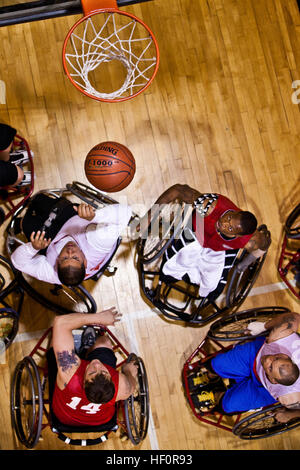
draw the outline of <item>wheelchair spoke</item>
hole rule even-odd
[[[185,214],[184,205],[180,205],[175,203],[169,203],[171,204],[166,204],[157,208],[153,212],[151,222],[147,229],[147,233],[142,234],[138,244],[138,251],[142,262],[147,264],[157,259],[167,248],[175,238],[179,235],[180,231],[183,227],[183,219]]]
[[[276,420],[275,411],[281,410],[281,405],[277,404],[264,410],[258,411],[251,415],[241,420],[233,429],[233,433],[243,439],[250,440],[263,438],[283,433],[300,425],[300,418],[295,418],[286,423],[282,423]]]
[[[259,321],[264,323],[277,314],[281,314],[290,310],[288,308],[273,306],[275,307],[265,307],[247,310],[233,314],[223,319],[221,319],[212,324],[208,334],[209,338],[222,341],[236,341],[253,338],[253,336],[246,330],[249,324],[254,321]]]

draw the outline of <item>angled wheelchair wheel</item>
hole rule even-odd
[[[221,341],[239,341],[248,339],[252,339],[255,337],[247,332],[247,328],[250,323],[254,321],[260,321],[265,323],[267,321],[275,315],[289,312],[289,309],[282,307],[273,306],[269,307],[256,308],[247,310],[232,314],[213,323],[210,328],[207,335],[210,339]]]
[[[177,203],[169,203],[151,209],[151,221],[147,229],[147,233],[142,233],[137,246],[138,255],[142,263],[147,264],[157,260],[176,238],[178,237],[185,226],[190,215],[190,212],[185,209],[185,206]]]
[[[5,220],[6,216],[5,212],[1,207],[0,210],[0,225],[2,225]]]
[[[34,361],[30,356],[26,356],[23,360],[18,363],[15,369],[12,380],[11,389],[11,417],[12,425],[17,437],[22,444],[28,448],[33,448],[38,442],[42,427],[43,403],[42,388],[38,369]]]
[[[105,194],[82,183],[78,182],[72,182],[72,184],[67,184],[66,186],[69,191],[83,201],[90,205],[96,209],[101,205],[115,204],[118,202],[113,199]]]
[[[250,440],[266,438],[286,432],[300,426],[300,418],[295,418],[286,423],[281,423],[276,420],[274,413],[282,407],[279,403],[275,405],[256,412],[239,421],[231,431],[241,439]]]
[[[1,308],[0,311],[0,354],[11,345],[18,331],[19,320],[19,316],[16,311],[10,308]]]
[[[137,386],[134,394],[124,401],[124,407],[125,421],[129,438],[134,445],[138,445],[146,437],[149,423],[149,396],[147,375],[142,358],[136,357],[136,362],[138,365]]]
[[[300,239],[300,205],[299,203],[289,215],[286,221],[285,226],[285,232],[287,237],[293,239]]]
[[[237,265],[234,267],[233,272],[228,283],[228,287],[226,293],[226,304],[227,308],[236,308],[241,305],[246,298],[253,286],[261,270],[265,260],[267,252],[262,257],[258,258],[254,263],[247,267],[244,271],[240,272],[237,268]],[[245,249],[238,261],[240,261],[247,256],[247,252]]]
[[[95,301],[91,294],[81,285],[70,287],[59,285],[53,285],[36,280],[27,276],[26,277],[21,273],[19,273],[19,283],[30,297],[31,297],[44,307],[58,314],[66,314],[75,312],[86,313],[95,313],[97,310],[97,306]]]

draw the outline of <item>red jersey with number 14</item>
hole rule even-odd
[[[193,229],[198,240],[201,246],[217,251],[221,251],[231,249],[239,249],[244,247],[249,241],[253,234],[240,236],[231,239],[223,236],[216,230],[216,223],[220,218],[223,215],[228,211],[242,211],[226,197],[218,194],[217,204],[211,213],[203,218],[198,214],[196,209],[193,214]]]
[[[119,373],[113,368],[105,364],[110,374],[115,387],[115,392],[113,398],[108,403],[102,404],[97,404],[89,402],[85,394],[84,388],[84,373],[89,361],[82,360],[79,367],[67,385],[64,390],[59,389],[56,382],[52,403],[52,408],[55,415],[61,423],[68,425],[80,426],[87,425],[93,426],[103,424],[109,421],[113,416],[115,412],[115,404],[119,383]]]

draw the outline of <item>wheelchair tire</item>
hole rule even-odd
[[[256,412],[239,421],[231,431],[241,439],[248,440],[260,439],[269,437],[283,433],[293,429],[300,425],[300,418],[295,418],[286,423],[277,422],[274,416],[274,412],[282,407],[281,403]]]
[[[3,353],[3,349],[8,349],[17,334],[18,330],[19,322],[19,316],[16,311],[10,308],[1,308],[0,311],[0,354]]]
[[[287,237],[293,239],[300,239],[300,226],[298,223],[296,227],[293,227],[293,225],[296,220],[296,219],[300,217],[300,205],[299,203],[289,215],[286,221],[284,229]],[[297,221],[300,222],[300,220]]]
[[[207,334],[208,338],[218,341],[240,341],[254,338],[254,336],[246,333],[245,332],[249,323],[253,321],[260,321],[265,322],[273,316],[291,311],[283,307],[272,306],[270,307],[255,308],[232,314],[213,323],[210,328]]]
[[[169,203],[164,205],[157,210],[155,212],[147,229],[153,232],[153,233],[142,234],[137,245],[137,251],[140,262],[144,264],[148,264],[158,259],[170,245],[176,237],[178,237],[183,228],[184,206],[181,206],[181,210],[176,213],[172,221],[170,221],[170,213],[173,214],[172,207],[175,206],[178,210],[178,204]]]
[[[2,225],[5,220],[6,216],[5,212],[0,206],[0,225]]]
[[[97,309],[97,305],[91,294],[81,285],[70,287],[52,285],[49,289],[47,295],[39,292],[25,279],[22,273],[19,273],[18,281],[21,286],[28,295],[46,308],[58,314],[65,314],[77,312],[84,313],[96,313]]]
[[[235,310],[243,303],[253,286],[261,270],[265,260],[267,252],[262,257],[257,259],[254,263],[249,266],[243,271],[239,272],[236,265],[230,278],[226,292],[226,304],[227,308],[235,308]],[[248,254],[245,249],[238,261],[239,261]]]
[[[138,365],[137,386],[135,393],[130,396],[129,398],[124,401],[124,411],[128,437],[134,445],[138,445],[143,440],[144,440],[147,434],[149,421],[149,398],[148,381],[145,367],[142,359],[136,356],[136,361]]]
[[[100,206],[111,204],[117,204],[118,202],[113,199],[105,194],[82,183],[76,181],[71,184],[67,184],[66,187],[70,192],[82,200],[96,209]]]
[[[42,428],[43,406],[43,393],[38,369],[35,362],[31,356],[26,356],[23,360],[18,363],[14,372],[11,385],[11,419],[13,428],[19,441],[28,448],[33,448],[38,442]]]

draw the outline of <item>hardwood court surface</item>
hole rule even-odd
[[[36,175],[35,190],[62,187],[74,180],[86,183],[83,165],[86,153],[100,141],[114,140],[128,146],[136,158],[137,169],[135,177],[129,187],[113,196],[121,202],[127,200],[139,214],[143,214],[163,190],[175,183],[187,183],[203,192],[214,191],[228,196],[241,207],[255,212],[260,223],[266,223],[271,231],[273,240],[266,262],[251,294],[241,308],[273,305],[286,306],[299,312],[299,305],[280,281],[276,269],[282,237],[282,227],[287,215],[299,201],[300,135],[299,105],[292,102],[292,83],[300,78],[300,19],[296,0],[154,0],[149,2],[124,8],[145,21],[155,33],[160,49],[161,59],[158,74],[148,90],[131,101],[116,104],[100,103],[85,97],[70,84],[62,70],[61,53],[64,36],[78,17],[68,17],[0,28],[0,79],[6,83],[6,104],[0,104],[0,120],[14,126],[28,141],[33,151]],[[300,434],[299,429],[271,438],[251,442],[239,440],[230,433],[202,423],[195,419],[186,403],[181,384],[181,372],[183,364],[205,335],[208,327],[189,327],[167,322],[148,306],[139,294],[138,278],[134,265],[134,243],[126,243],[115,260],[118,269],[114,277],[102,277],[92,291],[100,310],[115,305],[123,314],[123,321],[112,329],[128,348],[136,351],[144,358],[148,373],[152,414],[148,437],[137,449],[284,450],[300,449]],[[9,409],[9,382],[16,363],[31,350],[41,332],[50,325],[54,316],[26,297],[18,335],[1,365],[0,446],[1,450],[22,449],[11,432]],[[60,441],[47,429],[36,448],[74,450]],[[134,450],[130,442],[122,442],[116,435],[97,448]]]

